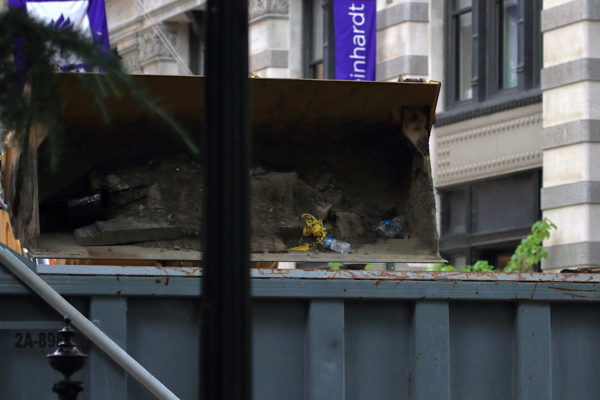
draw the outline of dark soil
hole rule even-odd
[[[432,217],[433,204],[426,176],[420,171],[421,179],[415,184],[414,152],[397,134],[378,137],[371,135],[357,135],[330,141],[320,140],[319,146],[313,146],[307,141],[315,139],[295,139],[299,142],[276,140],[264,134],[255,143],[254,163],[250,173],[251,197],[252,252],[281,253],[301,243],[303,223],[300,217],[301,213],[309,213],[324,221],[329,236],[352,243],[353,248],[383,239],[376,229],[379,221],[401,215],[405,216],[413,234],[429,246],[433,237],[431,220],[421,225],[419,219]],[[185,154],[168,154],[119,165],[101,166],[86,176],[91,190],[103,190],[107,194],[108,218],[130,218],[184,228],[185,236],[175,241],[147,242],[140,245],[177,249],[200,249],[202,238],[203,167],[202,162]]]
[[[303,223],[300,217],[302,213],[309,213],[324,221],[329,233],[342,240],[350,241],[354,244],[374,242],[378,237],[373,229],[385,210],[378,209],[375,205],[360,204],[353,208],[334,178],[326,170],[308,176],[312,184],[300,179],[297,171],[285,172],[268,171],[265,167],[258,166],[250,171],[251,200],[252,252],[286,252],[289,247],[301,244]],[[95,171],[93,176],[105,175],[100,179],[96,178],[96,184],[120,194],[111,196],[110,212],[108,218],[133,218],[144,221],[182,226],[189,237],[176,241],[154,242],[144,244],[149,246],[170,247],[176,246],[183,249],[200,249],[203,193],[203,175],[201,163],[182,155],[175,155],[156,159],[103,172]],[[132,203],[119,208],[119,203]]]

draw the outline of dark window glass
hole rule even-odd
[[[535,170],[465,184],[441,191],[442,222],[440,242],[440,253],[454,265],[472,264],[478,260],[487,260],[492,266],[503,267],[507,264],[518,242],[529,233],[531,225],[540,218],[539,197],[541,181],[541,171]]]
[[[498,179],[473,185],[472,194],[473,232],[488,232],[527,227],[537,220],[536,193],[538,189],[533,176],[521,174],[505,178]]]
[[[472,0],[454,0],[453,3],[451,22],[454,35],[453,41],[454,45],[453,56],[454,84],[455,100],[462,101],[472,99],[472,84],[473,34],[473,23]]]
[[[511,258],[518,243],[519,242],[514,242],[496,246],[492,246],[485,248],[476,249],[475,254],[475,258],[488,261],[490,265],[492,265],[499,269],[506,267]]]
[[[502,109],[505,104],[510,108],[540,100],[541,42],[541,0],[446,0],[445,17],[446,39],[446,57],[445,62],[447,111],[440,115],[440,120],[444,121],[446,116],[450,117],[449,121],[459,121]]]
[[[500,3],[499,19],[500,37],[500,89],[504,89],[516,87],[518,83],[517,71],[518,55],[518,4],[517,0],[505,0]]]
[[[457,65],[458,101],[467,100],[472,98],[472,89],[471,85],[472,69],[472,12],[467,12],[458,16],[457,17],[457,46],[456,57]]]
[[[303,7],[303,50],[304,76],[308,78],[320,79],[335,78],[335,67],[334,63],[335,55],[333,21],[333,0],[304,0]]]
[[[464,190],[449,191],[445,195],[446,206],[445,213],[445,233],[450,234],[458,234],[466,232],[466,196]]]

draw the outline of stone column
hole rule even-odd
[[[428,61],[429,43],[428,39],[429,0],[412,1],[408,0],[377,0],[377,70],[376,74],[377,80],[394,81],[401,75],[407,75],[411,77],[426,77],[428,73]]]
[[[288,56],[290,31],[289,24],[289,0],[249,0],[249,8],[249,54],[250,71],[257,73],[260,77],[281,78],[288,78]]]
[[[554,222],[559,228],[545,244],[550,257],[542,262],[542,268],[546,271],[556,271],[568,266],[600,266],[600,2],[596,0],[545,0],[542,16],[542,29],[544,37],[544,68],[542,72],[543,106],[543,184],[541,206],[544,215]]]

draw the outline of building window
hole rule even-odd
[[[539,80],[541,65],[541,35],[540,28],[541,0],[446,0],[446,56],[447,108],[449,112],[464,112],[494,104],[514,102],[516,99],[540,95]]]
[[[192,74],[197,75],[205,75],[205,39],[204,35],[205,29],[205,20],[203,11],[194,10],[187,13],[186,14],[190,20],[188,28],[189,32],[189,68]]]
[[[500,57],[499,68],[501,77],[500,82],[499,89],[505,89],[512,88],[517,86],[518,41],[518,7],[517,0],[502,0],[495,5],[499,10],[498,14],[499,24],[498,47],[500,50]]]
[[[455,83],[455,94],[456,100],[461,101],[471,99],[472,95],[471,79],[472,75],[472,49],[473,35],[472,0],[453,0],[453,6],[451,22],[455,45],[453,55],[453,57],[456,61],[454,73]]]
[[[317,79],[335,79],[334,51],[333,15],[332,11],[333,1],[329,0],[305,0],[304,5],[304,76],[308,78]]]
[[[480,259],[486,260],[497,267],[504,267],[521,239],[530,233],[530,226],[540,218],[539,198],[541,179],[539,170],[535,170],[463,184],[439,190],[442,204],[440,250],[443,256],[455,265],[471,264]]]

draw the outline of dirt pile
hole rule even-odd
[[[124,243],[124,237],[131,237],[133,243],[149,246],[177,249],[200,249],[202,238],[202,215],[204,191],[204,176],[203,167],[199,161],[182,154],[175,154],[158,157],[126,165],[105,166],[92,171],[87,178],[91,192],[103,194],[102,205],[106,213],[98,218],[111,224],[87,221],[86,226],[69,226],[68,219],[62,224],[56,221],[52,224],[46,224],[46,230],[58,230],[75,229],[75,237],[84,245],[107,245]],[[352,180],[346,182],[326,168],[296,168],[278,169],[264,165],[256,165],[250,172],[251,200],[252,252],[280,253],[300,244],[303,225],[300,215],[308,212],[323,221],[330,235],[340,240],[348,241],[354,246],[374,242],[382,238],[375,228],[381,220],[402,214],[400,203],[369,201],[378,193],[362,193],[352,186]],[[119,225],[128,231],[127,235],[117,232]],[[111,244],[112,237],[120,238]]]

